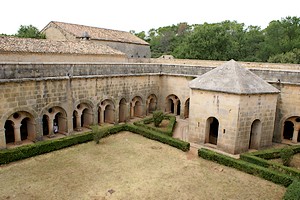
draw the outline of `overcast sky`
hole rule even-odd
[[[235,20],[240,23],[244,23],[247,25],[256,25],[265,28],[271,20],[279,20],[288,16],[295,16],[300,17],[300,0],[223,0],[174,0],[170,1],[156,0],[150,0],[146,1],[140,0],[54,0],[47,1],[35,0],[1,0],[0,7],[0,33],[12,34],[16,33],[20,25],[32,25],[36,27],[40,30],[51,21],[58,21],[99,27],[126,31],[133,30],[138,32],[169,25],[176,24],[180,22],[186,22],[190,24],[201,24],[205,22],[212,23],[227,20]]]

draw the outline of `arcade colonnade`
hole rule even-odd
[[[39,114],[35,114],[35,112],[30,110],[18,110],[8,115],[5,121],[4,127],[4,138],[0,138],[6,142],[0,148],[6,148],[6,144],[18,145],[27,140],[33,141],[40,140],[45,136],[49,137],[53,137],[58,134],[68,135],[75,131],[81,132],[85,128],[90,128],[90,125],[99,124],[97,125],[110,124],[115,124],[127,122],[136,117],[142,118],[158,109],[158,97],[154,94],[150,94],[146,99],[140,96],[135,96],[130,99],[122,98],[117,102],[113,99],[105,99],[95,106],[90,101],[82,101],[77,103],[69,115],[67,111],[67,108],[61,105],[48,106]],[[165,107],[160,109],[170,114],[179,115],[183,118],[188,118],[189,108],[189,98],[182,102],[175,94],[170,94],[165,99]]]

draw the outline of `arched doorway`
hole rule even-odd
[[[185,103],[184,114],[184,118],[189,118],[189,110],[190,102],[190,98],[188,98]]]
[[[49,117],[47,115],[43,115],[42,121],[43,127],[43,134],[44,136],[49,134],[49,124],[48,126]]]
[[[124,98],[122,98],[119,103],[119,122],[126,122],[126,114],[127,110],[126,112],[127,108],[126,101]]]
[[[142,117],[143,115],[144,110],[143,109],[143,101],[141,97],[137,96],[135,96],[132,100],[130,104],[131,108],[130,106],[130,116],[131,118],[138,117]]]
[[[215,117],[211,117],[207,119],[206,124],[206,135],[205,142],[208,143],[212,144],[217,145],[218,135],[219,126],[219,122]]]
[[[114,109],[112,105],[108,105],[105,107],[104,114],[104,122],[107,123],[114,123]]]
[[[294,123],[291,121],[285,121],[284,125],[283,138],[285,139],[292,140],[294,131]]]
[[[166,102],[166,107],[165,111],[169,113],[172,113],[176,115],[180,115],[181,109],[181,102],[180,100],[176,95],[172,94],[168,96],[167,95]]]
[[[255,120],[254,120],[251,126],[251,129],[249,143],[249,149],[258,149],[260,145],[259,146],[261,135],[261,130],[262,128],[261,121],[257,119]]]
[[[102,101],[100,105],[99,106],[98,113],[99,111],[99,124],[108,123],[114,124],[115,120],[115,107],[113,101],[109,99],[105,99],[107,100]]]
[[[28,132],[28,124],[30,119],[28,117],[24,118],[21,122],[20,132],[21,134],[21,139],[22,141],[27,139],[28,135],[29,135]]]
[[[77,127],[77,118],[78,114],[76,110],[74,111],[73,112],[72,119],[73,125],[73,129],[74,131]]]
[[[14,125],[13,121],[9,120],[8,119],[5,123],[4,127],[5,131],[5,134],[6,144],[10,143],[14,143],[15,142],[14,129]]]
[[[74,129],[78,131],[82,130],[82,127],[90,128],[89,127],[92,123],[93,125],[93,120],[94,114],[93,116],[92,106],[86,103],[81,103],[77,105],[75,110],[73,112],[73,128],[74,126],[74,113],[76,117],[76,125]]]
[[[157,99],[156,95],[152,94],[147,98],[147,114],[152,113],[157,109]]]
[[[13,139],[15,144],[21,144],[23,140],[27,140],[27,139],[32,141],[36,138],[35,123],[33,116],[29,113],[25,111],[18,111],[11,115],[6,121],[4,126],[6,127],[5,134],[8,138],[7,142],[12,142]]]

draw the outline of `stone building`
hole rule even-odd
[[[86,41],[56,41],[41,39],[20,38],[0,36],[0,62],[127,62],[127,58],[124,53],[109,47],[105,45],[89,43]]]
[[[263,147],[270,146],[272,142],[276,109],[277,98],[279,91],[275,88],[253,73],[246,69],[236,62],[232,60],[206,73],[190,82],[190,105],[193,109],[190,110],[189,131],[189,141],[196,143],[208,143],[216,145],[218,149],[234,154],[247,151],[249,149],[259,149]]]
[[[37,142],[57,134],[69,135],[74,134],[93,124],[114,124],[126,122],[135,117],[144,117],[156,109],[160,109],[177,116],[187,121],[189,125],[183,129],[188,130],[186,138],[189,142],[214,148],[233,154],[244,152],[250,149],[259,149],[270,145],[272,141],[281,142],[300,143],[300,65],[260,63],[226,62],[167,59],[130,59],[130,63],[124,53],[106,46],[101,47],[88,41],[65,41],[22,39],[7,37],[0,37],[0,148],[5,148],[23,143]]]
[[[122,52],[126,54],[128,58],[151,58],[150,48],[149,44],[143,40],[132,34],[128,32],[107,29],[88,26],[60,22],[52,21],[40,31],[45,34],[47,39],[51,40],[66,41],[83,40],[87,40],[92,43],[106,45],[112,48]]]

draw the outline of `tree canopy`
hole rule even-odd
[[[45,35],[40,32],[35,26],[31,25],[21,25],[16,34],[10,35],[4,34],[0,34],[0,36],[12,36],[22,38],[29,38],[44,39],[46,38]]]
[[[186,23],[180,23],[174,25],[150,29],[146,35],[145,31],[139,33],[131,32],[150,43],[152,57],[158,57],[164,54],[172,55],[176,58],[191,59],[218,60],[227,60],[234,59],[240,61],[273,62],[292,63],[300,63],[300,17],[287,17],[280,20],[271,21],[265,29],[261,29],[260,27],[251,25],[247,27],[242,23],[227,20],[219,23],[207,23],[190,25]]]

